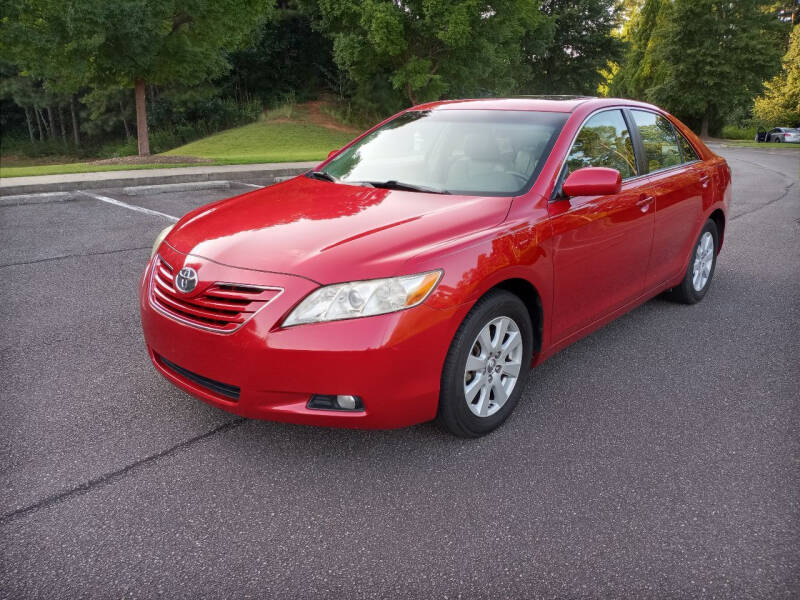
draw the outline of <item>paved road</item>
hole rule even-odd
[[[96,200],[99,194],[177,217],[194,206],[236,191],[128,197],[103,189],[68,201],[0,207],[2,336],[0,360],[0,598],[414,598],[797,598],[800,594],[800,203],[800,152],[720,148],[732,166],[736,188],[732,215],[713,287],[702,304],[684,308],[657,298],[538,367],[514,416],[498,433],[474,442],[450,438],[429,424],[386,433],[331,430],[241,420],[188,397],[159,378],[148,363],[139,329],[135,289],[153,238],[169,219]]]

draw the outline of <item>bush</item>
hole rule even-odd
[[[752,126],[725,125],[722,129],[722,137],[726,139],[741,140],[752,140],[755,138],[757,127]]]
[[[35,158],[43,158],[51,156],[61,156],[75,153],[73,148],[69,141],[65,142],[59,138],[55,139],[46,139],[42,141],[31,142],[28,136],[10,136],[4,132],[2,135],[2,155],[14,155]]]

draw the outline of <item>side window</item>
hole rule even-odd
[[[678,141],[680,146],[682,157],[683,162],[687,163],[699,160],[699,157],[697,153],[694,148],[684,136],[676,129],[676,133],[678,137]]]
[[[671,123],[663,117],[654,113],[637,110],[632,110],[633,117],[641,136],[648,164],[648,171],[651,172],[678,165],[682,162],[678,143]]]
[[[621,173],[623,179],[637,175],[635,156],[631,137],[621,111],[617,110],[607,110],[593,116],[584,124],[575,141],[567,159],[567,167],[568,173],[584,167],[608,167],[616,169]]]

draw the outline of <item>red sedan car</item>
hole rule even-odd
[[[392,428],[436,419],[445,429],[460,436],[478,436],[493,430],[509,416],[524,390],[532,366],[665,290],[687,305],[701,300],[708,291],[723,239],[731,193],[729,167],[680,122],[655,106],[625,100],[580,98],[514,98],[429,103],[411,108],[377,125],[309,172],[289,181],[195,209],[158,237],[141,283],[140,302],[146,344],[156,369],[177,386],[215,406],[246,417],[326,426]]]

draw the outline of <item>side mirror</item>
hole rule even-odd
[[[568,176],[561,187],[563,192],[567,197],[584,196],[611,195],[619,193],[621,189],[621,175],[618,170],[604,167],[586,167],[575,171]]]
[[[328,153],[327,158],[329,159],[339,152],[339,149],[335,149],[333,150],[332,150]]]

